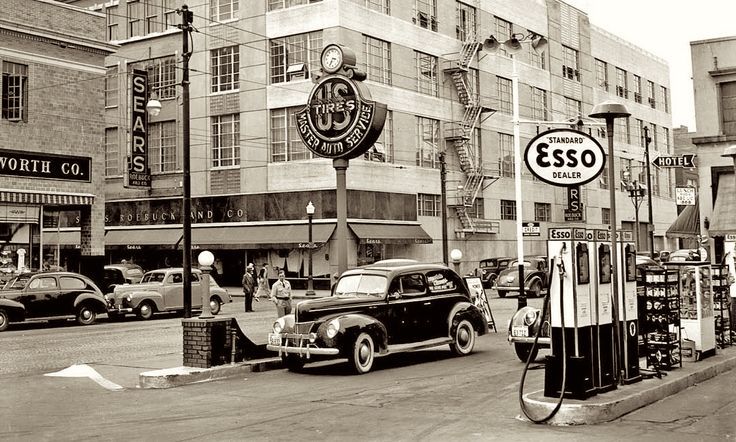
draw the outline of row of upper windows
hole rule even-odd
[[[643,80],[641,76],[631,73],[619,67],[615,67],[615,91],[616,95],[622,98],[631,99],[640,104],[644,104],[644,99]],[[646,104],[654,109],[660,109],[668,113],[670,112],[668,93],[668,89],[664,86],[658,86],[652,81],[646,79]],[[608,63],[599,59],[595,59],[596,86],[606,91],[612,90],[609,80],[609,72]]]

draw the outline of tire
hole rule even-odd
[[[137,316],[141,319],[145,320],[149,320],[152,318],[155,311],[155,306],[149,301],[145,301],[140,304],[138,309]]]
[[[538,353],[538,347],[534,349],[533,353],[532,350],[533,344],[525,343],[518,343],[517,341],[514,345],[515,352],[520,361],[526,363],[531,354],[531,361],[536,360]]]
[[[542,287],[540,281],[536,281],[531,285],[530,289],[530,293],[533,297],[537,298],[541,297]]]
[[[454,328],[452,337],[453,341],[450,345],[450,348],[453,353],[458,356],[465,356],[472,353],[474,347],[476,335],[474,328],[471,322],[466,319],[462,319]]]
[[[220,312],[221,308],[221,305],[219,301],[219,297],[214,296],[210,298],[210,311],[212,315],[216,315]]]
[[[504,291],[498,290],[497,292],[499,297],[501,298],[505,298],[506,296],[506,292]]]
[[[496,283],[498,275],[492,274],[488,279],[488,284],[489,288],[493,289]]]
[[[7,330],[9,326],[10,318],[9,320],[9,315],[6,310],[2,309],[0,309],[0,332]]]
[[[96,320],[97,314],[88,304],[83,304],[77,309],[76,319],[77,323],[84,326],[94,324]]]
[[[284,365],[289,371],[294,372],[300,372],[303,368],[305,363],[304,359],[296,355],[286,354],[282,354],[282,361]]]
[[[351,353],[349,356],[349,360],[353,366],[353,368],[357,374],[363,374],[367,373],[371,370],[374,360],[374,344],[373,340],[369,334],[362,332],[356,339],[353,344]]]

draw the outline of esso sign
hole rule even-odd
[[[527,166],[534,176],[551,185],[565,187],[583,185],[593,180],[600,175],[606,165],[606,156],[603,147],[591,136],[582,132],[566,129],[554,129],[539,134],[528,143],[524,155],[524,159]]]

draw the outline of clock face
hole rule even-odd
[[[336,71],[341,67],[342,63],[342,51],[337,47],[332,46],[326,49],[322,56],[322,62],[324,69],[328,72],[332,73]]]

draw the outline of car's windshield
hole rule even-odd
[[[381,297],[385,294],[387,285],[387,278],[382,275],[360,274],[356,275],[349,275],[342,278],[338,281],[335,291],[335,296],[368,296]]]
[[[496,259],[486,259],[488,260],[484,260],[480,261],[480,266],[482,267],[486,267],[497,266],[498,262],[497,263]]]
[[[140,283],[159,282],[163,282],[165,278],[166,274],[163,272],[149,272],[144,275]]]
[[[514,260],[510,266],[508,267],[518,267],[518,260]],[[532,266],[531,262],[527,261],[524,261],[523,264],[525,268],[528,267]]]
[[[30,279],[30,275],[20,275],[8,281],[4,287],[4,289],[24,289]]]

